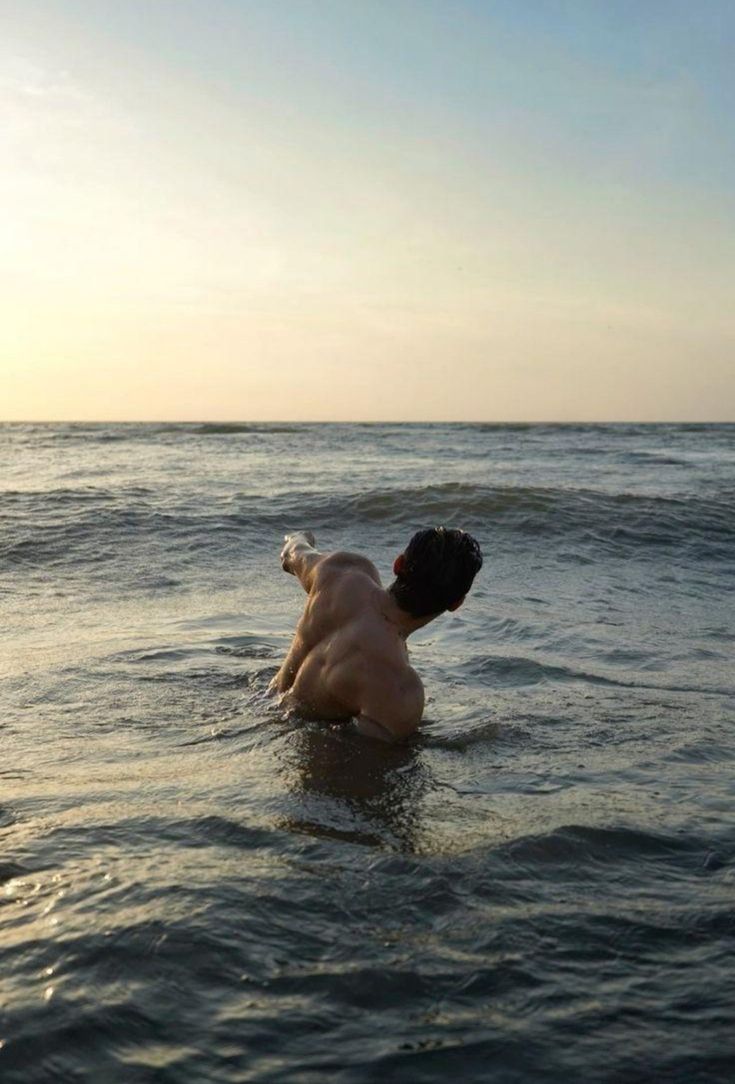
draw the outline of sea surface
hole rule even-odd
[[[735,1062],[735,425],[415,425],[13,424],[0,427],[0,1078],[3,1084],[263,1082],[583,1082],[733,1084]],[[284,531],[310,527],[321,549],[357,549],[374,559],[384,577],[415,529],[438,524],[466,528],[480,539],[486,562],[464,606],[421,630],[408,643],[427,690],[426,722],[415,741],[391,748],[330,725],[284,719],[264,691],[286,650],[305,596],[277,561]]]

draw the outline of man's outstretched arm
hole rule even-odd
[[[315,537],[311,531],[298,531],[285,536],[285,543],[280,554],[281,566],[287,572],[296,576],[308,594],[311,589],[316,567],[325,556],[315,549]]]

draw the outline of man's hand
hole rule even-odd
[[[297,574],[294,565],[295,561],[306,552],[313,549],[316,543],[315,537],[311,531],[305,530],[291,533],[284,536],[285,543],[280,554],[281,568],[288,573]]]

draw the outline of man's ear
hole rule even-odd
[[[457,610],[462,604],[466,596],[464,594],[460,599],[451,605],[447,607],[448,612],[453,612]]]
[[[400,575],[405,569],[406,565],[406,560],[405,555],[403,553],[396,557],[393,566],[393,571],[396,576]]]

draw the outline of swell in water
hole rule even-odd
[[[167,536],[174,543],[191,543],[216,531],[222,535],[277,533],[282,526],[309,523],[317,530],[335,527],[348,530],[374,525],[406,528],[426,522],[459,525],[494,540],[564,543],[581,543],[588,558],[632,554],[660,559],[664,553],[729,562],[735,558],[735,499],[728,493],[709,498],[692,495],[674,498],[622,493],[610,494],[583,489],[449,484],[364,491],[354,493],[292,492],[269,495],[238,493],[196,507],[191,500],[182,505],[167,495],[142,486],[73,486],[47,490],[6,490],[0,494],[1,557],[8,561],[63,561],[75,558],[90,559],[86,544]]]

